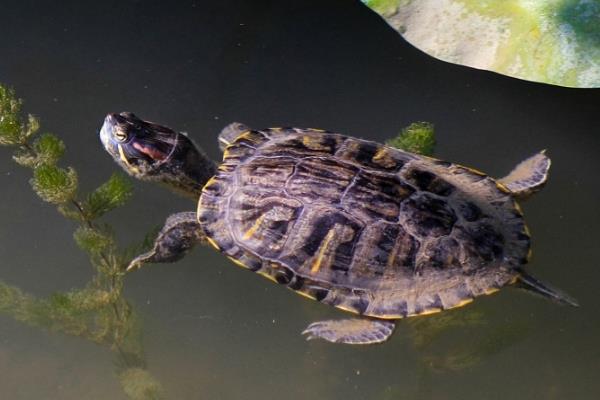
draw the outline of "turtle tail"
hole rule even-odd
[[[580,305],[577,300],[563,292],[548,285],[540,281],[522,270],[518,270],[519,274],[515,283],[516,287],[526,290],[551,300],[561,304],[577,307]]]

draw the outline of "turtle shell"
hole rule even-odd
[[[198,206],[199,221],[210,243],[238,264],[261,274],[302,294],[338,308],[368,316],[392,319],[438,311],[463,305],[480,295],[490,293],[513,281],[517,275],[515,269],[527,261],[530,241],[521,212],[507,189],[483,173],[458,165],[401,151],[384,145],[319,130],[291,128],[275,128],[261,131],[245,131],[227,148],[217,174],[205,185]]]

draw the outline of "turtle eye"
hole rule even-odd
[[[114,133],[115,138],[120,142],[125,142],[127,139],[127,134],[124,132],[120,130],[116,130]]]

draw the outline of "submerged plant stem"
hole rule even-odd
[[[14,159],[18,164],[33,169],[32,187],[42,200],[55,204],[62,215],[80,225],[74,236],[78,245],[89,254],[91,263],[95,268],[95,275],[84,288],[54,294],[48,298],[38,298],[0,280],[0,311],[23,323],[52,331],[80,337],[108,347],[117,355],[120,383],[125,393],[132,399],[162,399],[162,386],[144,369],[146,365],[139,322],[132,308],[123,296],[125,260],[128,252],[118,249],[111,227],[96,222],[103,214],[125,203],[131,194],[131,186],[124,178],[114,175],[104,184],[87,196],[79,197],[77,192],[78,184],[76,171],[72,168],[65,169],[56,166],[65,150],[64,143],[56,136],[44,133],[32,143],[33,137],[40,127],[36,118],[29,115],[26,122],[22,120],[20,113],[22,101],[14,97],[14,92],[0,85],[0,145],[15,147]]]

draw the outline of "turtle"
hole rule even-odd
[[[222,163],[216,164],[184,134],[161,125],[143,120],[129,112],[107,114],[100,132],[101,142],[114,161],[135,178],[160,183],[197,201],[197,210],[177,213],[168,217],[151,250],[134,258],[126,269],[133,270],[147,263],[172,262],[179,260],[198,243],[212,246],[236,264],[259,274],[304,296],[354,314],[353,318],[313,322],[303,332],[308,340],[319,338],[331,342],[351,344],[381,343],[392,335],[397,319],[430,314],[463,306],[478,296],[491,294],[506,286],[520,287],[560,303],[576,306],[577,300],[529,275],[523,268],[530,258],[530,235],[518,202],[538,191],[547,181],[551,161],[543,150],[517,165],[506,177],[495,179],[473,168],[401,150],[381,144],[324,130],[286,127],[254,130],[241,123],[230,123],[217,137],[223,155]]]

